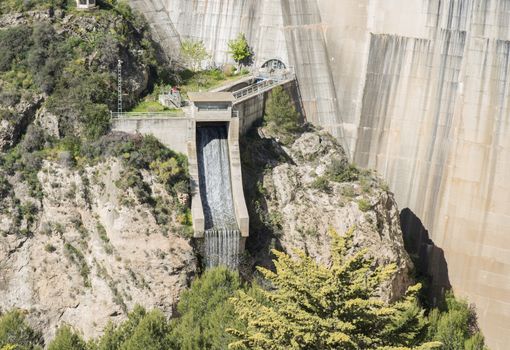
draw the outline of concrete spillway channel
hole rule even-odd
[[[249,234],[249,218],[243,191],[239,142],[239,119],[232,114],[232,106],[234,98],[231,92],[218,92],[216,93],[189,93],[192,104],[192,121],[194,128],[193,139],[188,142],[188,153],[192,186],[192,215],[195,234],[195,238],[203,238],[203,250],[205,261],[207,267],[223,265],[233,268],[237,267],[239,253],[243,251],[246,238]]]
[[[240,233],[235,214],[231,182],[227,126],[223,124],[197,124],[196,134],[197,138],[197,154],[200,189],[200,196],[203,208],[205,229],[204,256],[208,267],[220,265],[236,268],[238,264]]]
[[[291,91],[294,84],[294,75],[286,72],[275,79],[263,79],[255,77],[247,77],[222,87],[216,91],[204,93],[189,93],[190,105],[179,115],[161,113],[133,114],[127,113],[113,114],[113,130],[131,133],[151,134],[158,138],[165,146],[188,155],[191,184],[192,201],[191,206],[194,235],[203,254],[206,267],[224,265],[233,269],[237,268],[239,254],[243,252],[246,239],[249,235],[249,218],[243,191],[239,138],[243,134],[258,120],[263,118],[265,101],[269,92],[276,86],[280,85]]]

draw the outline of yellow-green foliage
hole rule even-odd
[[[418,306],[416,297],[421,285],[410,287],[402,301],[392,304],[388,304],[377,297],[376,290],[395,270],[395,265],[391,265],[374,268],[374,260],[367,257],[367,251],[363,250],[350,254],[353,243],[353,228],[342,237],[332,231],[332,262],[330,267],[319,264],[312,258],[302,252],[296,251],[297,259],[285,254],[274,250],[276,273],[261,267],[259,270],[275,289],[261,291],[261,298],[255,298],[242,291],[232,301],[239,317],[247,323],[247,331],[228,329],[230,333],[237,336],[239,340],[230,344],[229,349],[322,349],[394,349],[424,349],[438,347],[438,343],[423,344],[423,334],[427,324],[424,317],[422,308]]]
[[[202,62],[210,57],[204,45],[203,41],[196,41],[189,39],[191,40],[186,40],[182,42],[181,47],[181,55],[182,57],[191,69],[191,70],[195,72],[199,70]]]
[[[236,39],[228,41],[229,52],[232,56],[233,60],[239,64],[247,63],[251,56],[252,56],[252,52],[250,47],[244,34],[245,33],[239,33]]]
[[[179,164],[177,158],[171,158],[164,161],[159,160],[153,161],[150,165],[151,170],[153,170],[159,178],[162,183],[167,183],[171,182],[175,179],[184,175],[184,170]]]

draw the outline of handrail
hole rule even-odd
[[[250,95],[255,95],[271,87],[283,84],[287,82],[295,79],[295,74],[291,72],[287,72],[277,76],[272,75],[267,79],[255,84],[246,87],[237,91],[233,92],[234,97],[236,100],[244,98]]]
[[[169,117],[173,118],[180,117],[184,117],[185,113],[182,111],[169,111],[165,112],[110,112],[111,114],[111,118],[113,119],[130,118],[140,118],[161,117]]]

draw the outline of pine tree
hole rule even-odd
[[[90,348],[96,350],[137,350],[141,349],[148,350],[162,350],[177,349],[173,345],[169,336],[170,330],[170,323],[162,312],[158,310],[153,310],[148,312],[140,306],[136,306],[128,315],[128,319],[116,327],[112,322],[106,327],[105,334],[95,343],[89,344]]]
[[[238,274],[230,271],[224,267],[218,267],[207,271],[199,278],[193,282],[190,289],[184,292],[178,305],[178,311],[181,317],[175,321],[172,331],[172,338],[178,349],[187,350],[197,350],[201,349],[218,350],[226,349],[229,343],[235,339],[229,334],[224,331],[226,327],[240,327],[240,322],[236,319],[233,306],[229,301],[236,291],[241,289],[241,282]]]
[[[412,349],[428,349],[437,347],[440,343],[431,343],[423,344],[422,338],[427,324],[423,315],[424,311],[417,304],[416,295],[419,290],[419,285],[409,288],[405,297],[394,305],[383,302],[376,294],[377,287],[395,271],[395,266],[391,265],[374,268],[374,259],[367,257],[367,249],[349,255],[353,247],[353,228],[343,238],[332,231],[332,261],[330,267],[318,264],[314,259],[301,252],[296,251],[297,259],[285,254],[274,250],[276,273],[261,267],[259,270],[266,279],[270,281],[274,289],[260,291],[261,297],[256,298],[241,291],[232,301],[239,317],[247,323],[246,331],[235,329],[227,330],[240,339],[230,344],[229,349],[259,349],[263,350],[296,349],[318,350],[339,349],[345,350],[370,349],[401,350]]]
[[[0,316],[0,350],[4,347],[8,348],[14,346],[16,350],[29,350],[42,349],[43,341],[42,335],[39,331],[34,331],[28,324],[22,311],[18,310],[13,310]]]
[[[443,344],[439,350],[455,350],[459,349],[472,350],[486,350],[484,338],[478,328],[475,310],[471,307],[463,300],[457,300],[451,291],[446,294],[446,309],[442,312],[438,309],[432,310],[429,315],[430,325],[428,332],[428,338],[434,340],[439,341]]]
[[[81,338],[79,334],[75,333],[69,326],[63,326],[58,329],[55,337],[49,345],[47,350],[87,350],[87,345],[85,341]]]

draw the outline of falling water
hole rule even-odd
[[[236,220],[233,202],[230,175],[227,131],[225,126],[208,126],[197,128],[197,143],[200,190],[205,219],[205,257],[207,267],[223,265],[233,269],[237,268],[238,261],[240,234]]]
[[[239,239],[240,235],[239,230],[218,229],[220,230],[211,229],[206,231],[205,236],[205,249],[206,263],[207,267],[222,266],[226,266],[232,269],[236,269],[238,265],[239,247]]]

